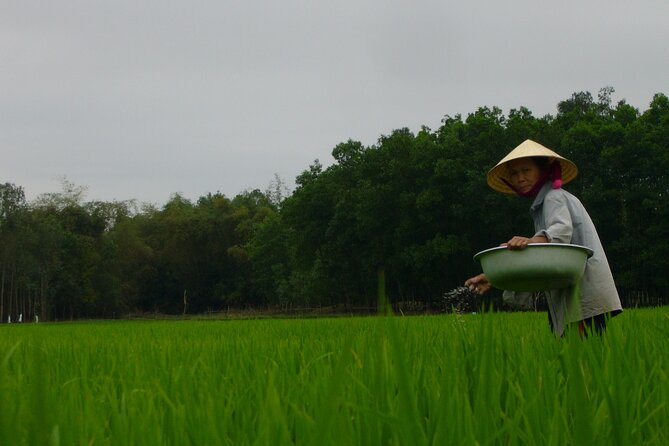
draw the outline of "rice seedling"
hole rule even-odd
[[[148,445],[357,444],[364,445],[413,444],[589,444],[669,444],[669,346],[669,309],[628,310],[613,321],[604,337],[555,339],[546,325],[546,314],[529,313],[279,320],[110,322],[2,325],[0,331],[0,445]]]

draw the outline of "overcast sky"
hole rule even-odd
[[[577,91],[590,91],[595,97],[600,87],[614,86],[613,101],[623,100],[644,111],[655,93],[669,94],[669,0],[604,1],[358,0],[316,1],[146,0],[0,0],[0,181],[23,186],[30,200],[43,193],[60,191],[62,178],[88,188],[86,200],[136,200],[163,205],[175,191],[193,200],[212,191],[231,197],[246,189],[266,189],[276,173],[293,189],[295,177],[317,158],[326,166],[332,163],[331,149],[350,138],[369,146],[394,129],[406,126],[416,132],[422,124],[436,130],[443,115],[469,114],[481,106],[499,106],[505,111],[525,105],[537,116],[556,112],[556,104]]]

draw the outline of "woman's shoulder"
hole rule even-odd
[[[584,210],[585,209],[582,202],[574,195],[565,189],[560,188],[556,189],[550,189],[544,197],[543,202],[544,207],[552,208],[565,206],[572,210],[580,209]]]
[[[544,202],[554,206],[565,205],[573,211],[583,212],[587,212],[585,208],[580,199],[565,189],[560,188],[558,189],[552,189],[545,195]]]
[[[546,194],[545,199],[559,199],[578,200],[578,198],[574,195],[568,191],[562,188],[553,189],[551,188]]]
[[[567,191],[561,188],[555,189],[550,188],[545,194],[544,201],[564,201],[574,196]]]
[[[569,205],[570,207],[577,206],[582,206],[580,200],[575,196],[563,188],[553,189],[548,185],[538,194],[530,209],[532,213],[538,209],[549,207],[551,208]]]

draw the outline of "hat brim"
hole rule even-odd
[[[566,184],[573,180],[578,174],[578,169],[574,163],[542,145],[530,140],[527,140],[513,150],[498,163],[487,173],[486,177],[488,185],[493,189],[503,193],[514,194],[516,193],[504,180],[508,181],[507,163],[513,160],[524,158],[539,157],[545,157],[560,162],[562,173],[562,183]]]

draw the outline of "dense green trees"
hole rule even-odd
[[[532,232],[527,200],[493,192],[485,183],[485,173],[507,152],[528,137],[537,140],[576,162],[581,174],[566,187],[582,199],[598,227],[623,298],[629,303],[667,302],[669,255],[669,98],[658,93],[643,113],[624,102],[611,104],[612,89],[606,87],[596,98],[584,91],[558,104],[558,114],[536,117],[526,108],[513,109],[505,116],[499,108],[483,107],[467,116],[445,116],[438,130],[423,128],[415,134],[407,129],[394,130],[371,146],[348,140],[333,148],[334,163],[325,169],[317,160],[296,178],[296,188],[291,195],[277,176],[267,192],[247,191],[231,199],[220,194],[209,194],[193,202],[176,194],[163,207],[139,206],[134,202],[84,202],[84,190],[64,181],[62,192],[47,194],[28,204],[21,186],[0,184],[0,319],[48,319],[112,317],[133,311],[200,312],[231,307],[344,305],[349,308],[376,306],[377,277],[386,276],[386,292],[392,301],[431,303],[479,270],[471,255],[515,236]]]
[[[256,191],[243,193],[231,200],[219,194],[203,196],[195,204],[176,194],[160,209],[149,207],[138,210],[134,202],[82,202],[83,191],[74,192],[67,183],[62,192],[43,196],[31,204],[26,204],[22,188],[9,184],[0,186],[1,209],[0,230],[1,247],[0,311],[4,321],[39,317],[43,320],[85,317],[114,317],[131,311],[200,312],[228,305],[257,305],[262,303],[251,290],[251,268],[248,245],[255,226],[274,212],[274,207],[263,193]]]

